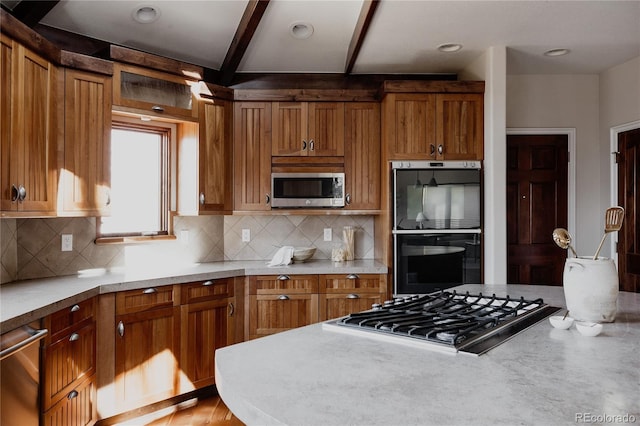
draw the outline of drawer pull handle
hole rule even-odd
[[[277,279],[277,280],[282,281],[290,280],[290,277],[287,275],[279,275]]]
[[[117,331],[120,337],[124,337],[125,328],[123,323],[121,320],[118,324],[117,329]]]
[[[155,288],[148,288],[144,290],[143,289],[143,294],[152,294],[157,293],[157,289]]]
[[[202,283],[204,284],[201,285],[205,286],[209,286],[213,285],[213,281],[212,280],[208,280]]]
[[[347,297],[347,299],[358,299],[361,297],[357,294],[349,294]]]
[[[290,300],[289,296],[285,295],[280,295],[278,298],[278,300],[283,300],[281,301]]]
[[[76,312],[80,310],[80,306],[76,304],[76,305],[73,306],[70,310],[70,312]]]
[[[346,278],[351,280],[353,279],[357,279],[360,277],[356,274],[350,274],[346,276]]]
[[[155,105],[153,106],[152,106],[151,110],[155,111],[156,112],[160,112],[160,113],[164,112],[164,108],[160,106],[156,105]]]
[[[233,316],[234,312],[235,312],[235,308],[233,303],[230,302],[229,305],[229,316]]]
[[[72,390],[67,396],[67,399],[70,400],[71,400],[77,397],[78,396],[78,392],[76,390]]]
[[[78,333],[72,333],[69,338],[70,343],[71,342],[79,340],[80,336]]]

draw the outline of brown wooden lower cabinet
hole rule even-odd
[[[248,278],[248,309],[245,319],[246,323],[245,332],[247,340],[334,318],[369,309],[373,303],[382,303],[387,293],[387,282],[386,275],[372,274],[336,274],[332,275],[295,275],[253,276]]]
[[[74,389],[45,412],[42,419],[42,426],[69,426],[73,425],[78,426],[86,426],[95,424],[97,419],[96,388],[95,376],[89,376],[76,385]]]
[[[90,299],[81,303],[59,311],[45,318],[45,327],[51,331],[45,342],[42,359],[43,370],[41,388],[42,420],[44,425],[69,426],[94,424],[97,420],[96,397],[96,326],[94,318],[94,300]]]
[[[320,286],[319,284],[320,292],[319,305],[320,321],[323,321],[340,317],[353,313],[371,309],[373,303],[382,303],[386,297],[387,289],[387,284],[386,275],[372,274],[332,274],[332,275],[319,275]]]
[[[209,280],[181,285],[182,302],[181,307],[181,352],[180,359],[181,381],[181,393],[211,385],[215,383],[215,350],[235,342],[235,317],[236,310],[234,294],[234,278],[216,280]]]
[[[248,298],[248,317],[246,331],[247,338],[251,339],[318,322],[318,275],[275,275],[273,276],[251,276],[248,280],[249,285]]]
[[[116,297],[115,378],[115,392],[119,408],[125,411],[163,400],[178,395],[179,371],[178,365],[180,336],[180,318],[178,302],[173,294],[173,286],[134,290],[118,293]]]

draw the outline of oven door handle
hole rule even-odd
[[[48,333],[48,329],[43,329],[37,330],[27,326],[22,327],[30,336],[23,340],[0,352],[0,360],[8,357],[19,351],[25,347],[45,337]]]

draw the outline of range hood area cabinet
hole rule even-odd
[[[272,102],[272,127],[273,133],[272,156],[344,156],[344,102]]]
[[[16,41],[2,34],[1,39],[1,51],[2,59],[0,72],[1,90],[0,166],[2,171],[0,175],[0,209],[2,216],[22,216],[35,215],[50,216],[55,215],[56,179],[56,145],[57,121],[55,117],[57,68],[51,63]]]
[[[451,160],[458,161],[483,159],[484,82],[449,82],[450,88],[446,89],[447,93],[387,93],[383,100],[384,143],[386,147],[387,160],[434,160],[438,161]],[[429,90],[429,84],[424,87],[419,87],[418,90]],[[464,93],[448,93],[456,90],[464,90]],[[416,89],[413,84],[411,89]]]

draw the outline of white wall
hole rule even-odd
[[[506,284],[507,276],[506,203],[506,111],[506,48],[502,46],[495,46],[490,48],[480,57],[459,74],[460,80],[485,80],[484,155],[484,244],[485,251],[484,264],[484,282],[491,284]]]
[[[576,222],[574,240],[579,255],[593,254],[602,235],[604,212],[601,203],[600,187],[603,176],[600,166],[599,115],[599,75],[508,75],[507,80],[507,107],[506,122],[508,128],[576,128]]]

